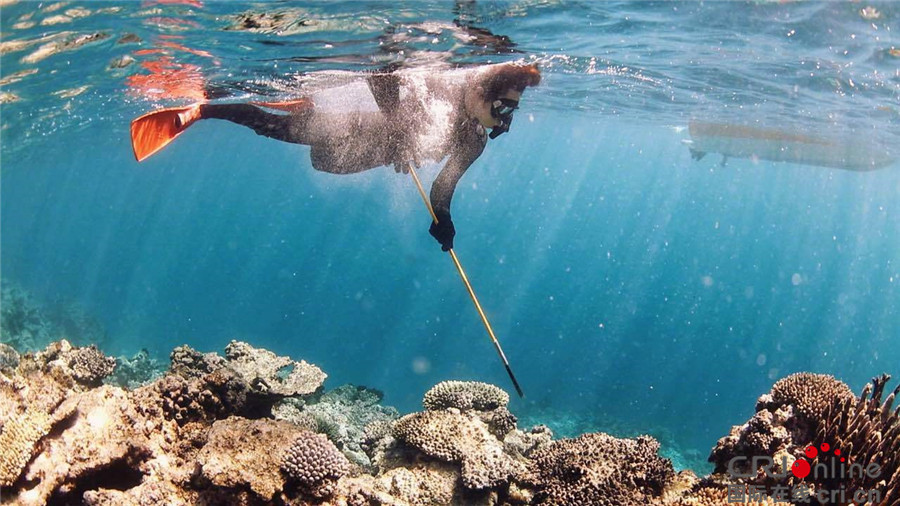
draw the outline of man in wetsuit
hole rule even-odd
[[[367,83],[378,109],[369,110],[332,111],[317,106],[311,98],[279,103],[233,104],[196,104],[190,107],[157,111],[132,121],[132,142],[136,158],[140,161],[158,151],[198,119],[223,119],[251,128],[258,134],[287,142],[309,145],[312,165],[315,169],[336,174],[351,174],[381,166],[392,165],[397,172],[409,172],[409,165],[420,166],[423,160],[448,160],[432,185],[430,198],[437,220],[429,230],[445,251],[452,249],[455,231],[450,212],[450,205],[457,183],[468,168],[482,153],[487,140],[508,131],[514,111],[525,88],[539,84],[540,74],[535,65],[499,64],[470,69],[443,72],[403,71],[368,76]]]

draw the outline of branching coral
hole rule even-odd
[[[852,497],[859,491],[864,494],[877,492],[880,498],[872,501],[875,505],[884,506],[900,504],[900,406],[892,410],[893,403],[900,392],[900,385],[882,402],[882,397],[890,375],[882,375],[866,385],[859,398],[835,398],[820,426],[813,445],[821,449],[825,443],[830,448],[840,450],[840,458],[832,451],[819,453],[812,466],[839,458],[845,466],[851,462],[856,469],[871,470],[871,472],[848,472],[837,476],[813,472],[809,478],[819,489],[830,493],[843,491],[845,497]]]
[[[296,439],[284,456],[281,466],[282,471],[305,492],[315,497],[326,497],[333,494],[337,480],[348,473],[350,469],[350,463],[328,438],[321,434],[305,433]]]
[[[132,390],[149,383],[162,375],[161,368],[155,359],[150,357],[149,353],[146,349],[142,349],[131,358],[120,357],[116,359],[116,367],[111,378],[107,381],[128,390]]]
[[[853,400],[855,396],[846,384],[828,375],[808,373],[796,373],[777,381],[769,394],[760,397],[756,406],[757,413],[744,425],[733,427],[729,435],[720,439],[709,457],[709,461],[715,463],[715,473],[725,473],[730,462],[736,457],[745,457],[734,464],[742,474],[750,471],[752,457],[773,457],[775,462],[774,473],[768,474],[757,465],[755,469],[757,477],[749,479],[751,483],[770,486],[786,484],[786,480],[776,478],[772,475],[788,471],[782,467],[785,462],[789,467],[814,437],[819,423],[826,415],[832,402]]]
[[[772,402],[777,405],[792,405],[800,418],[800,422],[811,425],[815,428],[835,399],[849,400],[855,397],[850,388],[844,383],[829,375],[808,373],[804,372],[790,375],[776,382],[771,391]]]
[[[170,372],[186,378],[200,377],[225,366],[225,360],[221,357],[214,353],[202,353],[186,345],[174,348],[170,355],[171,365]]]

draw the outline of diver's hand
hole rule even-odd
[[[399,160],[394,162],[393,166],[396,173],[400,173],[407,174],[410,172],[409,166],[409,162]]]
[[[441,245],[443,251],[448,251],[453,248],[453,241],[455,234],[455,229],[450,214],[446,212],[435,212],[438,219],[437,223],[432,222],[429,232]]]
[[[411,168],[418,168],[422,166],[422,164],[414,150],[410,149],[399,149],[397,157],[393,164],[396,173],[409,174]]]

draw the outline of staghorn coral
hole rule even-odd
[[[307,432],[301,434],[294,442],[284,455],[281,465],[281,469],[292,482],[297,484],[302,491],[315,497],[327,497],[333,494],[338,480],[349,472],[350,464],[344,455],[324,435]]]
[[[460,413],[454,410],[418,412],[402,417],[393,426],[394,437],[432,457],[448,462],[461,464],[461,473],[463,485],[469,489],[481,489],[497,486],[508,481],[510,477],[522,471],[521,465],[503,452],[503,446],[489,431],[487,425],[471,413]]]
[[[656,500],[675,475],[670,460],[658,457],[659,443],[650,436],[640,436],[635,439],[618,439],[603,433],[591,433],[576,438],[556,441],[534,453],[530,465],[530,470],[537,489],[534,501],[538,504],[561,505],[583,504],[602,505],[640,505]]]
[[[111,374],[114,370],[116,366],[116,360],[111,357],[107,357],[100,352],[94,345],[88,347],[78,348],[67,354],[67,365],[71,369],[73,378],[80,383],[89,386],[99,386],[103,379]]]
[[[269,351],[259,348],[255,348],[245,342],[231,341],[225,350],[226,358],[230,367],[243,377],[254,393],[272,396],[281,396],[310,395],[321,388],[327,376],[321,369],[304,361],[296,362],[287,357],[280,357]]]
[[[882,402],[884,391],[890,376],[886,374],[875,378],[867,384],[858,398],[835,398],[821,422],[813,446],[820,448],[825,444],[841,450],[841,455],[865,469],[871,466],[877,466],[878,471],[871,473],[844,473],[837,476],[813,473],[808,477],[816,487],[829,493],[844,491],[845,497],[853,497],[856,492],[878,491],[882,500],[874,502],[877,506],[900,505],[900,406],[892,411],[893,404],[900,391],[900,385]],[[834,453],[820,452],[813,464],[823,463],[829,465],[831,460],[837,460]]]
[[[424,395],[423,402],[425,409],[430,411],[448,408],[454,408],[464,411],[468,410],[491,411],[501,407],[505,408],[509,401],[509,395],[498,387],[486,383],[466,381],[444,381],[434,386]]]

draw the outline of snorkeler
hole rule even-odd
[[[452,249],[455,231],[450,212],[451,200],[459,179],[482,153],[487,141],[507,132],[525,88],[540,83],[540,73],[536,66],[508,63],[439,73],[414,70],[370,74],[363,89],[367,96],[361,98],[359,87],[348,86],[320,100],[315,96],[292,101],[240,104],[201,104],[152,112],[134,120],[130,126],[135,159],[142,161],[164,147],[199,119],[223,119],[251,128],[258,134],[283,141],[311,146],[311,164],[317,170],[337,174],[350,174],[392,164],[396,172],[408,173],[410,167],[420,167],[423,161],[447,161],[432,185],[430,199],[436,219],[429,230],[445,251]],[[374,101],[367,109],[365,103]]]

